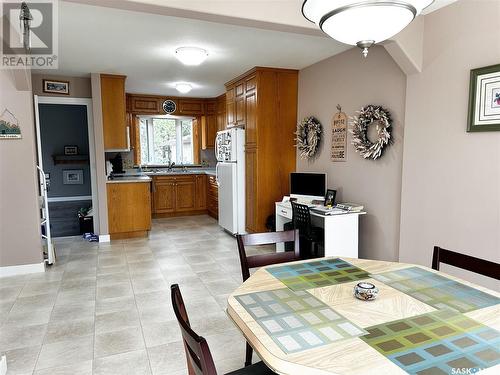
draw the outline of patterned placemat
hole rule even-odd
[[[368,333],[361,328],[357,326],[313,296],[304,291],[295,291],[285,288],[270,291],[251,293],[243,295],[235,296],[238,301],[255,320],[270,336],[273,340],[286,354],[298,352],[324,345],[340,340],[359,336]]]
[[[496,297],[450,279],[426,270],[416,267],[412,267],[401,270],[372,275],[370,276],[425,303],[437,309],[443,309],[445,308],[464,313],[490,306],[500,303],[500,298]]]
[[[370,277],[367,272],[339,258],[329,259],[319,261],[315,261],[289,265],[266,268],[267,271],[282,282],[289,288],[295,291],[315,288],[363,279]]]
[[[448,310],[442,310],[413,317],[386,323],[366,328],[369,334],[360,338],[408,373],[422,375],[441,375],[458,374],[457,369],[470,369],[470,373],[474,373],[481,369],[494,366],[500,363],[500,332],[471,319],[462,314]]]

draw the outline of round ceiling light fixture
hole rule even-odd
[[[357,46],[362,49],[362,53],[366,57],[371,46],[388,39],[401,31],[419,15],[423,9],[430,5],[435,0],[339,0],[335,1],[313,0],[304,0],[302,7],[302,13],[305,18],[319,26],[321,30],[337,41],[348,44]]]
[[[192,66],[196,66],[201,64],[205,61],[208,56],[208,52],[202,48],[194,47],[180,47],[175,50],[175,57],[185,65]]]
[[[188,83],[177,83],[176,86],[175,85],[177,91],[183,94],[185,94],[191,91],[192,89],[192,85]]]

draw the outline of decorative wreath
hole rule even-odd
[[[322,127],[320,123],[316,118],[311,116],[306,118],[299,123],[297,127],[296,136],[297,147],[299,151],[300,155],[302,159],[308,159],[314,157],[317,152],[320,142],[321,137]]]
[[[373,105],[369,105],[356,112],[359,114],[352,119],[353,129],[350,131],[353,135],[352,144],[356,150],[363,158],[375,160],[381,156],[385,147],[392,142],[391,137],[391,130],[392,120],[389,112],[380,106]],[[368,127],[376,122],[378,138],[376,142],[372,142],[368,139],[367,134]]]

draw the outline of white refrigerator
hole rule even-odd
[[[231,234],[241,234],[245,233],[245,154],[244,150],[245,138],[245,129],[233,128],[227,130],[218,132],[216,137],[215,150],[217,160],[216,173],[216,177],[219,188],[219,205],[218,209],[219,219],[219,225]]]

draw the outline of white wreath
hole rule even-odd
[[[297,127],[296,136],[297,147],[299,151],[301,159],[308,159],[314,157],[317,152],[320,142],[320,137],[322,130],[322,126],[316,118],[311,116],[306,118],[299,123]]]
[[[392,120],[389,112],[380,106],[369,105],[356,112],[359,114],[352,118],[353,129],[350,131],[353,136],[352,144],[358,153],[366,159],[377,160],[382,154],[384,149],[391,141],[391,130]],[[377,142],[372,142],[368,139],[367,134],[368,127],[374,123],[376,123],[377,135]]]

